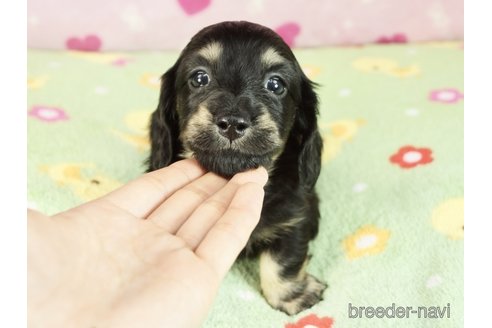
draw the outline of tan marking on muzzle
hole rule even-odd
[[[279,54],[274,48],[268,48],[261,56],[261,60],[264,65],[269,66],[270,66],[283,63],[287,61],[284,57]]]
[[[186,144],[202,131],[208,128],[212,122],[212,115],[209,111],[204,105],[200,105],[198,109],[191,117],[188,122],[186,126],[181,133],[180,139]]]
[[[187,159],[193,158],[194,154],[194,152],[190,150],[185,147],[185,149],[181,152],[179,156],[182,158]]]
[[[282,141],[279,135],[279,134],[278,128],[267,109],[263,109],[261,115],[259,115],[256,121],[256,127],[257,129],[270,131],[272,133],[271,137],[272,141],[275,145],[280,146],[282,145]]]
[[[222,45],[219,42],[215,41],[211,43],[202,48],[198,51],[198,54],[210,62],[214,62],[218,60],[220,57],[222,53],[223,49]]]

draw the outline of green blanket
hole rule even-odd
[[[461,43],[417,44],[295,50],[295,54],[309,77],[320,84],[320,126],[324,139],[323,167],[317,186],[321,201],[320,233],[311,246],[312,259],[307,270],[329,284],[323,302],[293,317],[272,309],[260,294],[256,261],[250,260],[236,264],[226,278],[204,327],[457,327],[463,325],[463,50]],[[28,56],[28,205],[50,215],[106,193],[142,173],[149,148],[146,129],[149,114],[157,106],[159,77],[177,58],[178,52],[105,53],[53,52],[29,50]]]

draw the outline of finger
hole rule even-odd
[[[266,181],[266,171],[262,168],[251,171],[236,174],[223,188],[208,199],[196,209],[177,231],[176,235],[186,242],[190,249],[195,250],[207,233],[225,212],[240,186],[248,183],[253,182],[263,186]]]
[[[222,280],[247,242],[260,217],[264,193],[263,187],[256,183],[249,183],[240,187],[237,191],[230,205],[224,214],[207,234],[196,250],[196,254],[211,266]]]
[[[139,218],[145,218],[150,213],[167,198],[180,188],[200,177],[205,173],[204,169],[200,166],[196,160],[190,159],[186,159],[175,163],[167,167],[146,174],[132,181],[120,188],[95,201],[109,201],[113,204]]]
[[[213,173],[207,173],[207,174],[192,182],[176,192],[172,195],[153,212],[148,216],[148,220],[162,228],[168,232],[174,234],[199,205],[224,186],[227,182],[227,180]]]

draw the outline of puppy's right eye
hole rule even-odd
[[[191,77],[191,81],[190,82],[193,87],[197,88],[205,86],[209,84],[210,80],[209,76],[206,72],[202,71],[198,71]]]
[[[265,88],[276,95],[280,95],[284,93],[285,89],[285,88],[282,82],[278,76],[274,76],[270,78],[269,78],[265,85]]]

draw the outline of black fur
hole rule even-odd
[[[180,159],[183,150],[192,150],[195,158],[207,169],[227,177],[241,171],[261,165],[270,169],[269,181],[265,189],[265,199],[260,222],[253,233],[243,254],[252,255],[267,251],[272,254],[282,268],[279,274],[282,279],[295,279],[308,255],[308,243],[317,235],[319,215],[317,194],[314,189],[321,167],[322,140],[317,127],[318,100],[313,84],[302,71],[291,50],[275,32],[262,26],[246,22],[225,22],[207,27],[194,36],[182,52],[175,65],[163,75],[159,104],[152,116],[150,137],[152,145],[148,163],[150,171],[166,166]],[[183,140],[182,132],[198,109],[204,103],[213,118],[223,115],[234,115],[243,117],[252,123],[251,132],[239,143],[227,147],[227,140],[219,135],[212,124],[199,131],[192,140]],[[287,86],[286,94],[279,97],[264,88],[265,71],[271,71],[283,78]],[[211,73],[211,83],[207,86],[195,89],[189,85],[190,74],[196,67],[203,68]],[[217,42],[223,47],[219,61],[210,64],[196,53],[212,42]],[[273,48],[287,62],[272,68],[263,68],[259,56],[269,48]],[[262,108],[266,108],[282,143],[274,144],[271,128],[257,127]],[[317,294],[305,295],[300,303],[298,311],[315,304],[322,296]],[[307,284],[305,280],[290,293],[289,298],[299,298]],[[294,225],[285,225],[288,220],[298,219]],[[281,305],[276,307],[287,312]]]
[[[157,110],[152,113],[150,130],[151,152],[149,159],[148,158],[149,171],[164,167],[178,160],[178,156],[182,150],[182,148],[178,138],[179,134],[178,119],[175,108],[176,104],[175,75],[175,69],[171,68],[162,78],[160,98]]]

